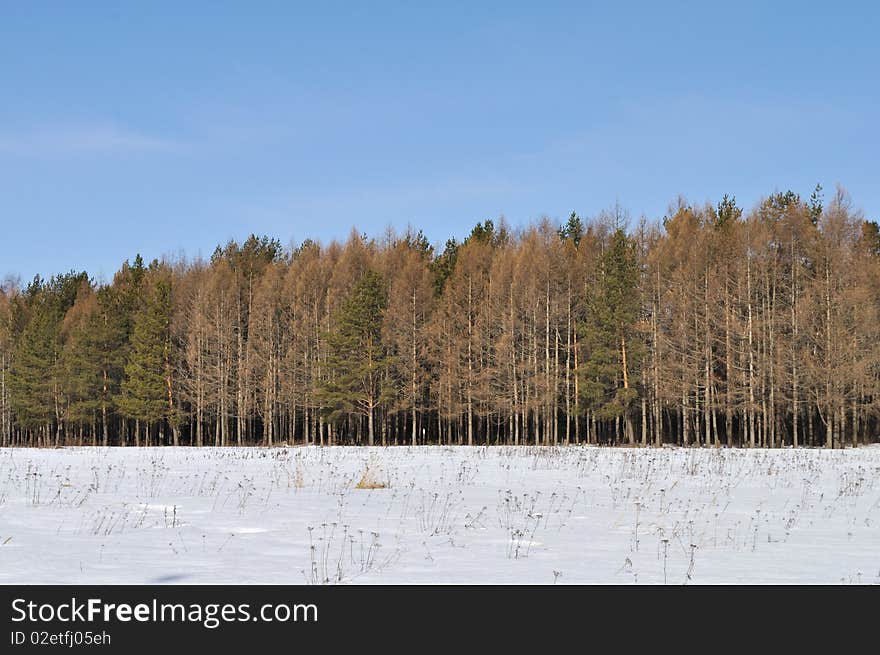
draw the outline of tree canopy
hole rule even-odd
[[[590,219],[572,211],[563,222],[543,219],[514,230],[502,219],[480,220],[468,233],[433,246],[420,230],[388,231],[378,240],[353,230],[346,241],[323,244],[308,239],[285,249],[277,238],[255,235],[219,246],[207,261],[125,261],[109,283],[98,283],[82,271],[0,287],[0,444],[273,444],[277,443],[654,444],[760,446],[806,445],[834,447],[876,441],[880,432],[880,227],[857,210],[842,189],[826,199],[819,185],[810,194],[775,190],[746,211],[731,193],[703,206],[679,197],[662,219],[633,222],[619,205]]]

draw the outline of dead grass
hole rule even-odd
[[[381,489],[388,488],[388,483],[382,480],[371,466],[367,466],[359,481],[354,488],[359,489]]]

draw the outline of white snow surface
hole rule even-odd
[[[880,583],[880,447],[839,450],[640,449],[583,447],[205,448],[122,448],[0,449],[0,583],[50,584],[201,583],[325,584],[330,583],[531,583],[692,584],[725,583]],[[367,471],[366,480],[386,487],[356,488]]]

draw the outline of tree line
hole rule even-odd
[[[807,200],[792,192],[770,194],[746,214],[728,195],[716,204],[696,205],[679,199],[661,221],[631,221],[618,206],[586,221],[574,213],[561,225],[545,219],[518,230],[490,220],[477,224],[462,242],[452,239],[437,250],[416,230],[370,238],[354,231],[346,241],[322,245],[310,240],[285,250],[277,239],[255,236],[217,248],[209,261],[126,261],[109,283],[97,283],[82,271],[0,288],[0,444],[5,445],[92,445],[465,444],[615,444],[773,447],[802,445],[833,447],[877,441],[880,422],[880,237],[877,223],[865,220],[841,189],[826,205],[819,186]]]

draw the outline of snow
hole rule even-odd
[[[128,448],[0,449],[0,583],[292,583],[602,583],[625,584],[786,583],[880,583],[880,448],[800,450],[679,449],[398,447],[394,448]],[[383,484],[385,488],[356,488],[362,479]]]

